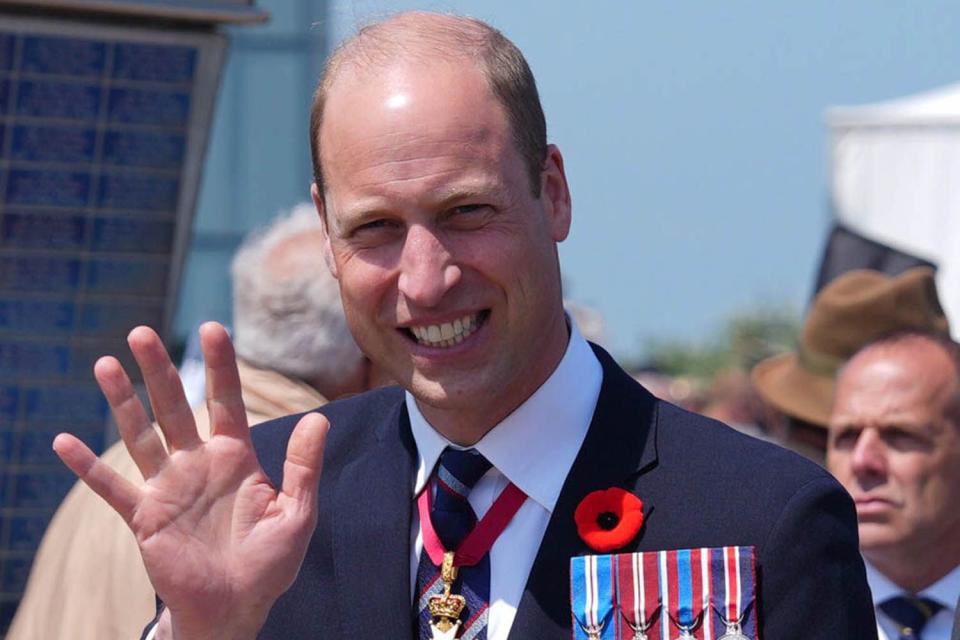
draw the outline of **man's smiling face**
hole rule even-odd
[[[565,350],[568,335],[563,314],[556,243],[566,238],[570,222],[569,196],[559,151],[550,146],[535,196],[528,171],[514,141],[504,109],[489,90],[485,77],[471,62],[449,61],[390,66],[338,78],[328,97],[320,136],[325,180],[325,197],[314,196],[324,213],[328,235],[328,261],[339,280],[344,307],[356,340],[368,355],[415,395],[431,423],[455,423],[468,432],[464,439],[477,439],[526,399],[552,372]]]

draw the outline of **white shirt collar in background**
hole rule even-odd
[[[932,617],[923,632],[924,640],[947,640],[950,636],[951,628],[960,591],[960,566],[957,566],[945,576],[916,595],[932,599],[945,607]],[[891,598],[907,593],[865,560],[867,578],[871,591],[874,605],[881,628],[891,637],[897,637],[894,623],[879,609],[879,604]]]

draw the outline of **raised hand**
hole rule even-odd
[[[121,364],[113,357],[100,358],[94,368],[95,376],[111,407],[123,441],[146,481],[143,487],[134,486],[99,460],[91,450],[70,434],[59,434],[52,445],[64,463],[121,515],[135,534],[150,580],[168,608],[172,634],[178,638],[254,638],[274,602],[295,580],[317,521],[316,496],[328,423],[320,414],[309,414],[298,423],[288,444],[282,489],[278,492],[259,466],[251,443],[232,345],[222,325],[207,322],[199,329],[206,367],[207,401],[211,424],[210,439],[201,441],[176,370],[156,333],[145,327],[135,328],[127,340],[144,377],[154,414],[168,444],[165,449]]]

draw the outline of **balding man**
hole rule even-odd
[[[843,369],[838,378],[835,403],[830,421],[827,462],[829,467],[854,498],[857,510],[861,549],[868,562],[868,575],[882,635],[890,639],[949,640],[960,587],[960,349],[940,334],[906,331],[879,339],[862,349]]]
[[[242,394],[249,424],[317,407],[331,399],[365,390],[367,366],[346,325],[336,283],[316,257],[322,249],[321,229],[313,206],[304,203],[248,237],[234,256],[232,268],[234,334]],[[64,638],[75,640],[120,640],[137,637],[155,610],[154,590],[145,571],[136,542],[122,519],[81,482],[67,496],[50,524],[39,549],[25,593],[6,640],[28,640]],[[121,442],[108,449],[102,458],[131,483],[143,484],[140,472]],[[198,429],[205,438],[210,434],[207,408],[201,405],[194,414]]]
[[[148,477],[148,492],[127,487],[75,439],[61,434],[54,444],[62,459],[124,516],[138,538],[149,573],[166,608],[153,630],[158,638],[349,638],[603,639],[641,637],[654,624],[663,637],[740,637],[871,638],[876,629],[856,543],[853,504],[830,474],[797,456],[655,399],[596,347],[591,348],[563,311],[557,246],[571,228],[571,203],[562,155],[548,141],[534,79],[519,49],[479,20],[412,12],[366,28],[333,55],[316,94],[311,121],[315,182],[312,194],[326,232],[325,258],[337,280],[352,333],[366,354],[403,386],[366,394],[248,431],[243,421],[228,338],[217,325],[201,328],[216,422],[206,444],[183,414],[181,395],[157,335],[142,327],[129,336],[173,453],[168,454],[149,430],[118,361],[103,358],[95,370],[133,456]],[[611,595],[610,551],[655,595],[660,586],[632,562],[635,551],[663,551],[663,581],[674,589],[629,608]],[[726,562],[700,549],[725,546]],[[716,582],[711,582],[710,557],[717,558]]]

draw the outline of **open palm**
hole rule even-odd
[[[213,322],[201,327],[201,339],[207,371],[207,400],[212,434],[207,442],[201,440],[176,372],[157,334],[142,326],[131,332],[128,341],[143,375],[154,412],[168,447],[163,444],[118,360],[107,356],[97,361],[94,374],[114,413],[123,441],[147,483],[137,488],[100,461],[82,442],[67,434],[58,435],[53,446],[63,461],[125,519],[136,537],[150,579],[169,612],[173,632],[180,637],[254,637],[276,599],[294,582],[317,520],[316,495],[328,423],[320,414],[309,414],[298,423],[288,445],[283,484],[279,493],[261,470],[250,439],[233,350],[224,328]]]

